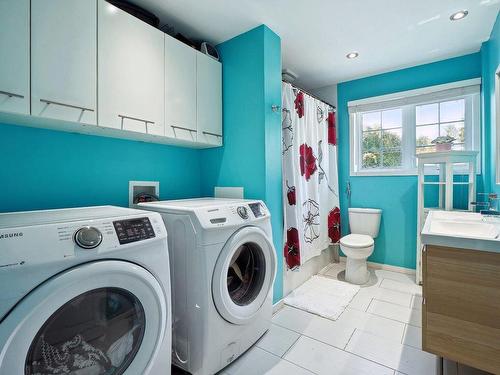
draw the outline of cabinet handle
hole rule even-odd
[[[2,94],[8,96],[10,99],[10,97],[14,97],[23,99],[24,97],[23,95],[17,94],[11,92],[3,91],[0,90],[0,94]]]
[[[178,126],[176,126],[172,125],[171,127],[175,129],[179,129],[184,130],[191,132],[197,132],[197,130],[189,128]]]
[[[222,138],[222,135],[210,132],[205,131],[201,132],[206,135],[210,135]]]
[[[147,135],[148,133],[148,124],[155,124],[155,122],[134,117],[118,114],[118,118],[119,116],[121,119],[121,130],[123,130],[123,121],[124,119],[128,119],[137,121],[142,122],[145,124],[145,130]]]
[[[45,99],[40,99],[40,102],[45,103],[48,105],[52,104],[67,107],[77,109],[79,109],[83,111],[87,111],[94,112],[94,109],[74,105],[70,104],[63,103]]]

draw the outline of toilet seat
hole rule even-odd
[[[355,249],[366,248],[370,247],[374,245],[374,241],[372,237],[368,235],[358,234],[350,234],[345,236],[340,239],[340,245]]]

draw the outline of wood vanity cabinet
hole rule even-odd
[[[423,298],[422,345],[424,350],[454,361],[496,374],[500,374],[500,253],[426,245],[423,255]]]

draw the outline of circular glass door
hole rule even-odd
[[[47,321],[37,333],[29,349],[25,365],[25,375],[48,374],[65,374],[82,373],[96,375],[118,375],[123,374],[135,356],[143,339],[146,322],[143,308],[136,296],[126,290],[115,288],[100,288],[81,294],[59,308]]]
[[[212,280],[212,290],[214,303],[220,315],[229,322],[236,324],[244,324],[250,321],[257,314],[268,297],[273,284],[276,271],[276,256],[273,245],[263,230],[257,227],[248,226],[241,229],[234,234],[224,246],[217,260]]]
[[[265,257],[261,248],[256,243],[245,243],[237,248],[230,261],[227,273],[227,288],[231,299],[237,306],[244,306],[254,301],[260,292],[263,284],[266,270]]]
[[[167,293],[151,273],[138,265],[124,261],[106,260],[80,265],[63,272],[41,284],[20,301],[0,324],[0,374],[48,375],[59,374],[88,375],[134,375],[146,373],[162,354],[170,350],[170,310]]]

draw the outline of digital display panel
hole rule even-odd
[[[253,213],[256,218],[263,216],[264,216],[264,213],[262,211],[262,205],[258,202],[256,203],[250,203],[249,206]]]
[[[155,233],[148,217],[143,218],[115,221],[113,223],[120,244],[126,244],[138,241],[144,240],[155,237]]]

